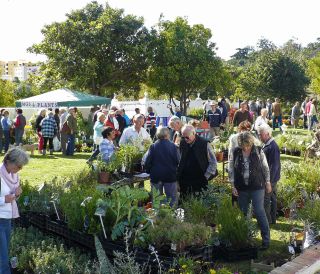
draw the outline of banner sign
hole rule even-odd
[[[22,107],[29,108],[54,108],[58,107],[58,102],[31,102],[33,101],[27,102],[21,101],[21,107],[24,108]]]

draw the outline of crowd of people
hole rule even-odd
[[[209,181],[217,175],[217,161],[210,141],[220,136],[222,130],[228,125],[238,128],[238,132],[229,138],[229,179],[232,185],[233,200],[238,203],[241,210],[247,215],[249,202],[252,202],[254,211],[261,231],[264,248],[268,248],[270,240],[270,231],[269,224],[276,224],[277,183],[280,178],[280,151],[272,136],[272,130],[282,129],[282,119],[283,113],[280,101],[277,97],[273,102],[268,99],[265,104],[262,100],[239,102],[239,109],[233,112],[228,100],[209,101],[204,104],[203,120],[207,120],[210,130],[210,138],[205,138],[196,133],[200,122],[195,120],[184,123],[181,119],[181,113],[178,108],[170,109],[173,114],[168,121],[168,127],[162,125],[156,126],[156,112],[149,106],[146,114],[142,114],[139,108],[135,108],[135,114],[132,118],[128,117],[124,110],[113,106],[109,108],[102,106],[98,108],[91,108],[88,120],[93,132],[94,150],[87,163],[91,164],[100,154],[102,161],[108,163],[119,146],[130,144],[143,147],[146,142],[152,143],[142,160],[142,164],[150,176],[151,185],[162,193],[165,193],[169,203],[173,206],[179,203],[179,199],[195,194],[207,188]],[[36,120],[36,130],[39,138],[38,149],[45,156],[48,145],[50,154],[53,154],[53,138],[57,137],[61,143],[61,152],[66,155],[72,155],[74,151],[74,144],[77,131],[77,108],[72,107],[67,110],[63,108],[52,110],[40,110]],[[317,122],[317,114],[316,99],[307,98],[301,105],[297,101],[293,106],[291,114],[291,122],[294,127],[299,126],[299,118],[303,119],[305,128],[312,129]],[[8,131],[14,126],[15,132],[16,145],[20,144],[26,122],[21,109],[17,109],[16,121],[10,122],[7,110],[1,110],[1,133],[4,137],[4,152],[8,151],[7,138]]]
[[[152,187],[165,194],[169,204],[173,206],[188,195],[194,195],[206,189],[210,180],[217,175],[217,161],[210,140],[219,136],[220,124],[228,122],[229,115],[221,115],[226,107],[221,110],[218,104],[213,101],[209,103],[210,109],[206,110],[206,118],[210,126],[211,138],[206,139],[198,135],[196,130],[197,122],[193,120],[186,124],[177,116],[173,116],[169,119],[168,127],[158,126],[153,139],[150,134],[150,129],[154,128],[155,115],[152,108],[148,108],[148,113],[144,115],[137,111],[130,124],[125,126],[122,132],[110,119],[106,123],[107,117],[110,113],[117,115],[118,110],[111,108],[107,115],[107,110],[100,109],[97,113],[97,120],[94,125],[96,149],[88,161],[92,161],[100,152],[103,159],[108,162],[118,147],[126,144],[143,145],[144,141],[153,142],[141,161],[142,165],[149,174]],[[250,114],[250,108],[247,102],[242,102],[239,109],[235,113],[231,123],[238,127],[238,133],[230,136],[229,155],[229,179],[232,185],[233,198],[239,205],[244,214],[248,214],[248,209],[251,202],[260,228],[263,242],[262,248],[268,248],[270,243],[270,224],[276,224],[276,185],[280,178],[280,150],[272,136],[272,129],[268,124],[268,118],[272,119],[274,128],[281,126],[281,105],[277,98],[271,106],[271,114],[267,107],[256,110],[255,115]],[[251,111],[253,106],[251,101]],[[118,118],[110,116],[114,119]]]

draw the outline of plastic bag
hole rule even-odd
[[[56,135],[53,139],[53,147],[54,151],[60,151],[61,147],[61,143]]]

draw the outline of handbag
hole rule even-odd
[[[64,123],[61,129],[61,132],[66,134],[70,134],[71,132],[71,130],[67,123],[68,122],[64,122]]]

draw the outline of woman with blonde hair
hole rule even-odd
[[[272,190],[270,179],[270,173],[266,157],[261,147],[255,145],[255,137],[249,132],[243,132],[238,134],[238,146],[233,153],[233,160],[229,165],[229,176],[232,187],[232,191],[233,195],[238,197],[238,203],[241,210],[245,215],[247,215],[250,203],[252,202],[253,209],[259,226],[261,231],[262,241],[261,249],[268,249],[270,242],[270,232],[269,225],[264,206],[264,200],[265,192],[269,194]]]

